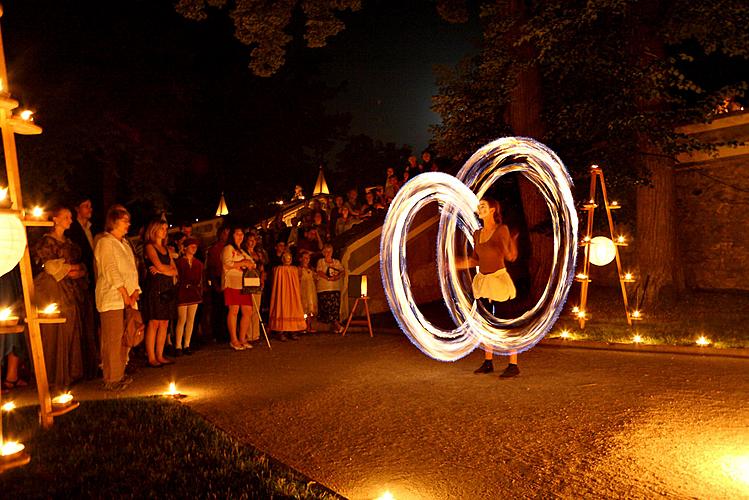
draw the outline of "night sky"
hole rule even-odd
[[[429,142],[428,126],[440,120],[430,109],[430,98],[436,91],[434,64],[453,65],[476,47],[480,34],[478,23],[451,25],[439,18],[433,2],[411,2],[399,6],[392,2],[369,0],[359,12],[341,14],[347,28],[321,49],[307,49],[298,31],[288,51],[286,65],[272,78],[255,77],[248,67],[250,50],[233,37],[234,28],[225,12],[211,11],[207,21],[195,22],[180,17],[169,0],[78,0],[70,3],[53,0],[4,1],[3,32],[12,96],[34,111],[36,120],[44,129],[43,138],[19,138],[22,174],[36,181],[24,189],[39,199],[57,195],[56,186],[73,177],[75,189],[87,193],[110,192],[111,184],[123,177],[123,169],[135,170],[138,181],[98,200],[102,204],[141,197],[144,212],[166,206],[177,217],[208,216],[224,190],[234,206],[277,197],[297,182],[312,185],[320,162],[332,167],[345,138],[338,134],[326,151],[319,150],[340,121],[351,125],[341,130],[421,151]],[[130,168],[138,158],[115,156],[118,149],[148,157],[151,163]],[[149,193],[148,182],[162,186],[163,200]],[[102,172],[102,164],[114,165],[115,177]],[[183,169],[168,179],[158,174]],[[338,89],[337,93],[325,91],[323,85]]]

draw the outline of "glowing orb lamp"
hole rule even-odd
[[[599,266],[603,266],[608,264],[614,260],[616,253],[616,249],[614,243],[608,238],[601,236],[592,238],[590,242],[590,262],[595,265]]]
[[[10,214],[0,214],[0,277],[13,269],[21,259],[27,244],[25,228],[17,216]]]

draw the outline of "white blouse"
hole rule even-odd
[[[223,265],[222,282],[222,288],[242,289],[243,282],[242,284],[243,271],[240,269],[233,269],[232,267],[238,262],[247,259],[251,259],[251,257],[242,250],[236,251],[232,245],[227,244],[222,251],[222,261]]]
[[[101,312],[124,309],[125,305],[119,290],[120,287],[124,287],[130,296],[136,290],[140,291],[136,261],[131,247],[127,242],[119,240],[110,233],[105,233],[97,240],[94,252],[96,275],[96,283],[95,294],[97,310]],[[137,303],[132,307],[137,309]]]

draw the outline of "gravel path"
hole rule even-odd
[[[140,370],[126,396],[159,392],[175,376],[179,389],[191,395],[184,402],[222,428],[347,497],[370,500],[389,490],[397,499],[417,498],[608,497],[649,498],[663,494],[673,497],[726,498],[749,497],[749,359],[582,350],[568,348],[538,347],[520,357],[521,376],[503,381],[495,375],[473,375],[482,357],[478,352],[452,365],[427,359],[401,335],[376,333],[374,340],[358,332],[343,338],[325,333],[296,342],[275,343],[272,352],[263,347],[237,353],[220,346],[205,349],[168,369]],[[92,383],[77,386],[75,392],[81,399],[106,396]]]

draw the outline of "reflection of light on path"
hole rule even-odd
[[[676,406],[666,409],[662,405],[649,416],[644,416],[611,440],[608,456],[597,464],[595,476],[621,484],[613,490],[628,491],[630,496],[659,496],[663,494],[680,497],[699,498],[749,498],[749,430],[740,411],[725,409],[718,410],[706,404],[699,408]]]
[[[745,455],[731,455],[723,457],[720,463],[725,474],[732,480],[745,485],[747,494],[749,494],[749,452]]]

